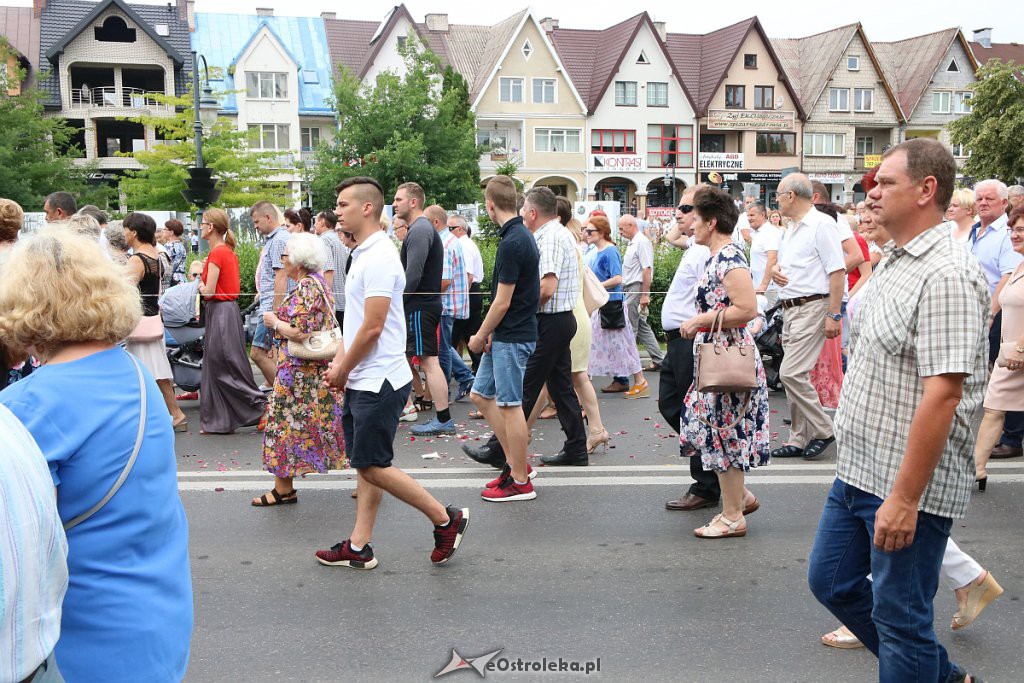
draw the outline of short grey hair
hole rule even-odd
[[[310,233],[295,233],[288,239],[287,244],[290,262],[295,266],[300,267],[309,272],[320,272],[327,261],[327,252],[322,238]]]
[[[783,192],[793,191],[796,196],[804,199],[811,200],[814,194],[813,185],[809,178],[805,175],[800,173],[795,173],[787,176],[780,181],[778,191]]]
[[[997,179],[988,179],[977,183],[974,188],[976,195],[978,190],[984,187],[992,187],[996,191],[998,198],[1004,200],[1008,199],[1008,188],[1005,183]]]
[[[468,223],[464,216],[456,213],[448,216],[449,221],[455,220],[460,227],[464,228],[468,228]]]
[[[102,232],[100,224],[93,216],[86,214],[75,214],[67,219],[66,224],[67,228],[74,232],[95,238],[99,238]]]
[[[1024,195],[1024,186],[1020,185],[1014,185],[1007,188],[1008,196],[1020,196]]]
[[[104,230],[104,235],[107,243],[110,247],[119,251],[125,252],[129,249],[124,232],[123,222],[119,220],[110,222]]]

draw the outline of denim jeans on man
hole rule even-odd
[[[951,519],[919,512],[913,544],[903,550],[887,553],[874,548],[873,541],[875,515],[883,500],[836,478],[826,501],[809,561],[808,578],[812,593],[844,625],[850,629],[879,660],[879,682],[884,683],[903,683],[923,681],[944,683],[963,680],[964,671],[948,658],[947,652],[937,640],[934,630],[933,602],[938,586],[940,566],[952,523]]]
[[[465,363],[460,355],[452,346],[452,333],[454,322],[454,316],[441,315],[441,341],[438,354],[439,361],[446,380],[449,384],[453,376],[460,383],[472,382],[474,378],[471,370]]]

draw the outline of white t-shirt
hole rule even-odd
[[[741,208],[732,236],[732,240],[739,245],[745,250],[747,245],[742,233],[745,230],[751,230],[748,217],[745,208]]]
[[[463,251],[466,264],[466,269],[468,273],[472,274],[474,283],[478,284],[482,282],[484,275],[484,268],[481,254],[475,242],[466,234],[458,238]]]
[[[627,285],[642,282],[644,268],[652,268],[652,278],[653,276],[653,246],[645,234],[638,230],[628,245],[623,262],[623,285]]]
[[[780,290],[780,298],[787,299],[829,293],[829,274],[839,270],[845,272],[845,262],[836,221],[812,207],[804,217],[785,231],[779,248],[779,266],[789,283]]]
[[[383,330],[375,346],[350,373],[347,387],[354,390],[379,392],[386,379],[395,390],[411,382],[412,376],[405,354],[406,344],[406,327],[403,301],[406,279],[398,252],[386,234],[376,230],[352,252],[352,264],[345,283],[345,301],[344,336],[346,348],[350,348],[364,320],[364,303],[367,298],[386,297],[391,301]]]
[[[711,257],[710,248],[694,243],[692,237],[674,275],[662,307],[661,317],[663,327],[666,331],[679,329],[682,323],[696,315],[696,303],[697,285],[703,274]]]
[[[758,230],[751,229],[752,239],[750,253],[750,267],[753,283],[755,288],[759,287],[764,277],[767,264],[769,251],[778,251],[782,236],[781,230],[766,220]],[[768,291],[774,291],[777,287],[773,282],[769,281]]]

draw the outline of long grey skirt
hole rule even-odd
[[[201,429],[208,433],[231,433],[238,427],[256,424],[262,416],[267,400],[256,384],[251,366],[245,352],[243,324],[237,304],[233,301],[221,301],[207,300],[206,305],[206,323],[200,393],[200,415]]]

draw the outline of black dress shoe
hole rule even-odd
[[[833,436],[826,439],[814,439],[810,441],[804,450],[803,459],[806,460],[813,460],[821,456],[828,447],[836,440]]]
[[[541,461],[546,465],[556,466],[561,465],[586,466],[590,463],[586,453],[578,456],[571,456],[561,450],[556,456],[542,456]]]
[[[463,444],[462,447],[463,452],[476,462],[491,466],[497,469],[502,469],[506,464],[506,460],[503,454],[494,451],[486,446],[480,447],[475,447],[468,444]]]
[[[785,458],[800,457],[804,455],[804,449],[791,445],[787,445],[771,451],[771,458]]]

